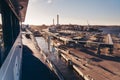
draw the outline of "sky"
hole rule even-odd
[[[29,24],[40,25],[45,24],[49,25],[53,24],[53,17],[55,21],[55,25],[57,23],[56,18],[56,17],[58,13],[60,18],[59,23],[62,24],[76,24],[85,25],[89,23],[89,24],[94,25],[120,25],[120,0],[29,0],[29,3],[27,11],[26,18],[24,23]]]

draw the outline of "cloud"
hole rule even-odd
[[[30,0],[31,3],[37,3],[41,1],[47,2],[49,4],[53,3],[54,0]]]
[[[31,3],[34,3],[40,1],[38,0],[30,0]]]
[[[47,1],[49,4],[53,2],[53,0],[49,0]]]

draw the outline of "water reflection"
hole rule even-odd
[[[57,51],[56,51],[54,46],[50,46],[50,50],[49,51],[48,44],[44,38],[42,37],[36,37],[36,39],[38,43],[38,45],[44,53],[48,55],[49,59],[53,61],[58,61]]]
[[[43,39],[45,38],[40,37],[36,37],[37,43],[38,41],[39,46],[45,53],[49,53],[48,47],[48,43]]]
[[[63,59],[58,57],[58,54],[54,46],[50,46],[50,52],[48,49],[48,44],[44,38],[42,37],[36,37],[36,39],[38,43],[38,44],[42,51],[43,51],[47,54],[49,59],[53,62],[62,73],[64,76],[65,80],[82,80],[80,76],[74,71],[70,68],[69,68]]]

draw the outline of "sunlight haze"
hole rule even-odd
[[[28,9],[26,17],[25,23],[30,24],[34,24],[39,25],[44,24],[51,25],[54,17],[54,20],[56,25],[56,15],[59,14],[60,18],[60,24],[78,24],[85,25],[87,24],[87,20],[91,25],[120,25],[120,0],[30,0],[29,3]]]

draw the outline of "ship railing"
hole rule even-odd
[[[1,67],[0,72],[0,80],[20,80],[21,71],[21,67],[22,53],[22,46],[23,48],[22,44],[21,33],[20,33],[12,47],[9,53]]]

